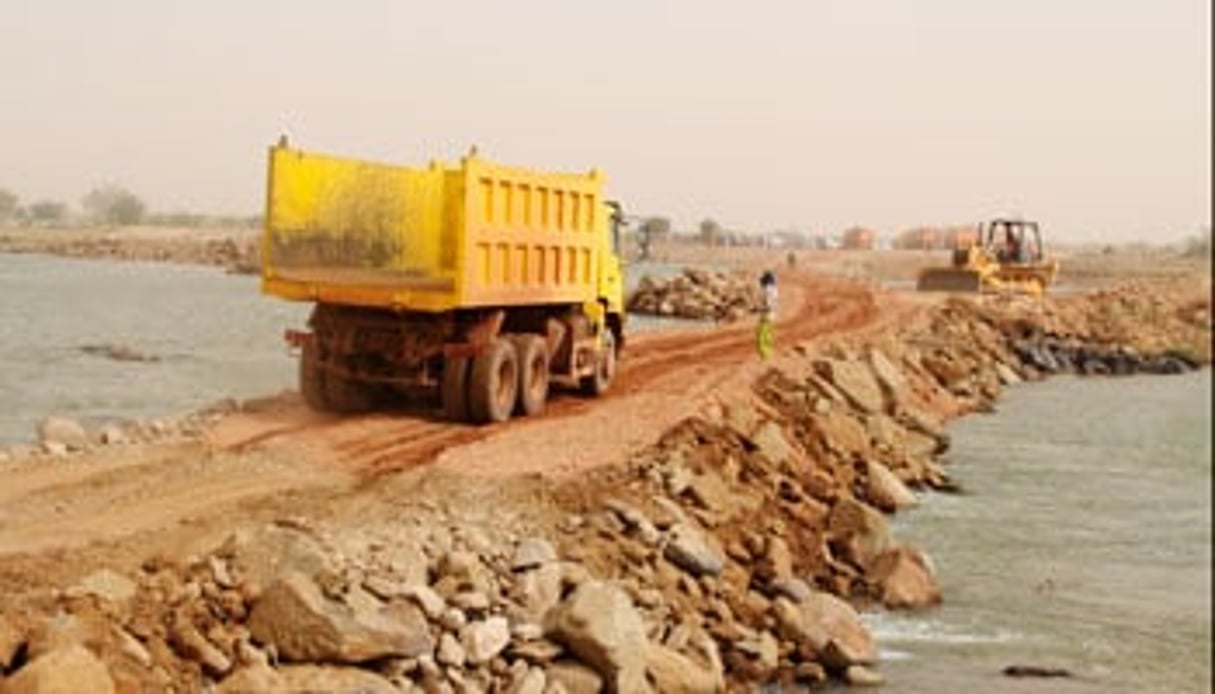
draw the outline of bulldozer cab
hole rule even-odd
[[[1017,264],[1027,265],[1041,262],[1044,256],[1040,230],[1037,222],[1018,220],[998,219],[989,223],[980,233],[983,245],[1001,265]]]

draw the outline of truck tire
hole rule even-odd
[[[478,423],[502,422],[507,420],[515,406],[519,381],[517,356],[512,341],[502,338],[498,338],[490,342],[482,353],[473,359],[468,394],[468,407],[471,420]]]
[[[374,393],[369,385],[339,375],[322,368],[318,359],[315,344],[309,340],[301,347],[299,382],[300,392],[309,407],[319,412],[348,413],[366,412],[375,406]]]
[[[513,338],[519,366],[518,392],[516,412],[526,416],[536,415],[542,412],[547,401],[550,377],[550,360],[545,339],[538,335],[528,334],[517,336]]]
[[[463,422],[469,419],[468,405],[468,391],[469,359],[465,357],[446,357],[444,361],[441,391],[442,406],[445,419],[455,422]]]
[[[602,339],[602,349],[596,360],[594,373],[581,379],[581,388],[584,394],[592,396],[599,396],[605,393],[609,388],[615,375],[617,362],[616,343],[615,334],[609,329],[604,332]]]
[[[328,410],[326,395],[325,378],[325,373],[319,366],[317,362],[316,349],[313,343],[309,340],[302,345],[301,350],[299,368],[299,390],[306,404],[313,410],[324,411]]]
[[[330,412],[351,414],[370,411],[376,406],[375,389],[373,385],[345,377],[331,372],[325,377],[325,396]]]

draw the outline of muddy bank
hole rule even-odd
[[[18,229],[0,230],[0,253],[39,253],[66,257],[202,265],[222,267],[233,273],[250,274],[260,272],[260,234],[255,230],[210,230],[141,228],[110,229]]]
[[[1005,385],[1065,370],[1096,373],[1181,370],[1210,360],[1210,288],[1142,286],[1047,303],[950,300],[891,330],[799,345],[774,362],[744,398],[709,402],[629,462],[573,480],[515,479],[509,499],[483,494],[472,479],[407,486],[403,476],[374,480],[375,497],[355,499],[359,513],[300,511],[192,551],[81,576],[75,583],[8,594],[0,604],[0,667],[15,686],[64,682],[95,691],[143,686],[196,690],[210,682],[229,692],[301,686],[379,691],[742,691],[761,681],[817,683],[833,677],[862,685],[880,680],[875,643],[856,616],[855,608],[926,609],[941,599],[927,554],[890,536],[886,514],[916,503],[916,489],[951,486],[936,458],[949,444],[942,427],[948,417],[993,409]]]

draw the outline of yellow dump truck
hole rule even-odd
[[[620,207],[603,196],[604,177],[599,173],[554,173],[497,165],[470,153],[455,166],[433,161],[424,167],[409,168],[298,151],[282,140],[270,149],[263,248],[263,292],[286,299],[314,303],[308,331],[288,331],[287,340],[300,351],[299,388],[313,409],[340,412],[372,410],[391,391],[437,393],[447,418],[481,423],[507,420],[513,413],[532,415],[543,410],[551,384],[575,387],[596,396],[611,385],[624,339],[623,277],[618,254]]]

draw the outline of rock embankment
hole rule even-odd
[[[937,456],[949,447],[946,418],[993,408],[1005,386],[1060,371],[1041,360],[1065,356],[1078,372],[1102,373],[1090,361],[1167,374],[1210,362],[1210,303],[1169,294],[1112,293],[1045,304],[958,298],[882,332],[795,347],[774,362],[743,398],[708,402],[627,463],[572,480],[542,481],[527,502],[528,522],[512,506],[495,507],[492,523],[473,523],[485,504],[400,506],[380,521],[289,518],[234,535],[203,553],[179,559],[152,557],[136,570],[94,572],[42,602],[0,602],[0,670],[10,683],[104,691],[215,687],[221,692],[293,689],[452,692],[712,692],[749,689],[761,683],[814,684],[834,679],[857,685],[879,684],[877,647],[856,609],[925,609],[942,600],[932,563],[924,551],[893,538],[887,515],[916,504],[918,490],[952,486]]]
[[[97,231],[79,232],[67,230],[44,229],[33,231],[16,231],[0,234],[0,252],[13,253],[38,253],[77,258],[94,258],[127,261],[145,261],[218,266],[235,273],[252,274],[260,272],[260,254],[259,241],[253,233],[240,232],[218,237],[213,233],[170,233],[156,234],[124,230],[108,233]]]
[[[756,278],[742,273],[732,274],[689,268],[667,280],[644,276],[627,300],[628,310],[634,313],[699,320],[734,321],[760,311],[762,307],[762,297]]]

